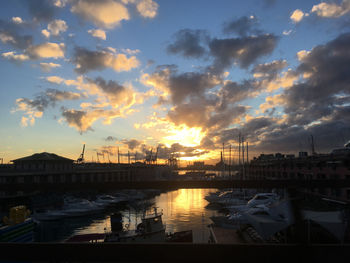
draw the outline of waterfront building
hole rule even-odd
[[[99,190],[104,185],[111,183],[141,181],[164,180],[168,179],[172,169],[165,165],[148,165],[140,163],[130,164],[102,163],[86,163],[76,164],[73,160],[51,153],[44,152],[13,160],[13,164],[0,166],[0,202],[7,205],[15,199],[23,200],[30,196],[36,195],[47,191],[47,188],[60,190],[64,189],[77,190],[82,189],[86,186],[90,186]]]
[[[279,153],[275,154],[261,154],[259,157],[252,159],[248,166],[248,172],[246,176],[247,179],[266,179],[271,180],[296,179],[300,180],[333,179],[350,179],[350,147],[346,147],[334,150],[328,154],[318,154],[308,155],[307,152],[300,152],[298,156],[290,155],[284,155]],[[305,189],[306,192],[325,198],[329,198],[344,202],[350,202],[350,188],[336,188],[334,189],[328,188],[315,189]]]

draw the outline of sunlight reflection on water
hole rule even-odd
[[[207,243],[209,234],[208,224],[212,223],[210,217],[218,213],[215,211],[204,208],[208,203],[204,198],[209,192],[217,191],[213,189],[179,189],[179,190],[163,193],[149,200],[146,204],[153,203],[157,207],[163,211],[163,222],[166,227],[166,232],[174,232],[192,229],[193,233],[193,241],[197,243]],[[50,237],[42,237],[40,241],[61,241],[74,234],[101,233],[110,230],[110,217],[111,211],[97,217],[87,218],[66,219],[60,222],[51,222],[44,226],[46,234],[50,234]],[[143,212],[141,202],[130,209],[122,210],[124,226],[129,225],[129,229],[134,229],[139,222]]]

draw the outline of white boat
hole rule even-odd
[[[244,214],[256,215],[260,215],[264,214],[265,215],[269,215],[269,207],[262,205],[258,205],[258,206],[250,208],[246,210],[238,212],[231,213],[225,216],[213,216],[209,218],[214,222],[215,225],[225,228],[238,229],[241,225],[242,224],[247,224],[248,222]]]
[[[123,229],[122,224],[122,218],[120,214],[116,219],[111,217],[112,232],[106,234],[105,238],[105,242],[135,242],[139,243],[160,242],[165,242],[166,238],[165,230],[165,226],[163,225],[162,218],[163,212],[158,213],[156,208],[154,208],[154,213],[145,215],[141,218],[142,222],[137,225],[136,229],[133,230]],[[112,222],[112,220],[116,220],[116,222]],[[113,230],[113,226],[117,225]]]
[[[127,200],[127,197],[125,196],[119,196],[115,197],[110,195],[105,195],[105,194],[103,195],[99,195],[94,202],[97,204],[108,205],[116,204]]]
[[[236,198],[241,196],[240,192],[234,191],[225,191],[221,193],[215,193],[205,196],[205,200],[206,200],[211,203],[216,203],[223,202],[226,200],[233,199],[231,198]]]
[[[273,193],[260,193],[258,194],[257,194],[250,200],[245,204],[233,205],[228,205],[226,208],[231,212],[240,212],[249,210],[251,208],[256,207],[260,205],[269,205],[275,203],[279,200],[279,196],[277,194]]]
[[[91,215],[100,213],[105,210],[106,205],[104,204],[100,204],[96,203],[86,200],[81,200],[80,202],[74,203],[66,204],[62,210],[66,215],[66,217],[75,217]]]

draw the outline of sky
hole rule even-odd
[[[5,162],[39,152],[50,152],[74,159],[78,159],[84,143],[86,147],[85,156],[86,161],[116,162],[118,148],[124,162],[128,153],[141,162],[147,153],[158,151],[158,157],[162,163],[172,156],[179,158],[184,164],[198,160],[214,163],[218,161],[223,144],[227,155],[231,146],[233,159],[237,159],[239,133],[249,145],[249,158],[264,153],[310,151],[311,135],[314,139],[316,152],[327,152],[343,146],[350,138],[350,0],[322,1],[247,0],[243,1],[220,0],[216,1],[196,0],[189,1],[147,0],[16,0],[1,2],[0,15],[0,73],[1,77],[0,156]]]

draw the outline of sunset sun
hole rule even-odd
[[[194,147],[199,145],[202,139],[205,135],[205,132],[202,132],[202,128],[195,127],[191,128],[190,128],[185,125],[182,125],[178,127],[173,127],[169,132],[170,135],[163,138],[163,140],[166,145],[170,145],[174,143],[180,143],[184,146],[190,147]]]

